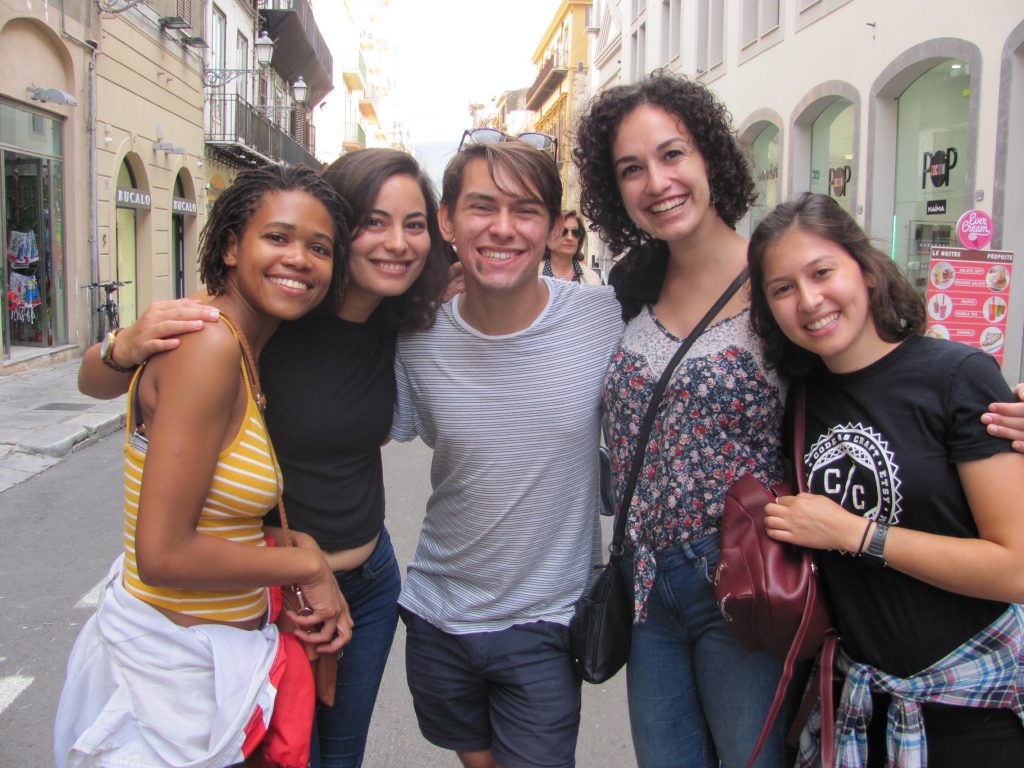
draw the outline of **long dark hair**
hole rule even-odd
[[[309,193],[324,205],[334,224],[334,242],[332,280],[327,294],[321,306],[332,311],[337,308],[347,272],[347,259],[350,243],[349,227],[346,219],[347,207],[335,189],[309,168],[301,166],[290,167],[270,165],[241,172],[233,182],[215,201],[200,237],[198,260],[199,275],[208,292],[214,295],[223,295],[226,289],[229,267],[223,262],[223,254],[233,239],[240,241],[253,214],[264,196],[270,192],[298,190]]]
[[[563,211],[563,228],[569,228],[569,219],[575,219],[579,228],[583,234],[577,241],[577,247],[572,259],[581,262],[584,258],[584,249],[587,239],[587,229],[583,217],[574,209]]]
[[[414,157],[405,152],[384,148],[369,148],[348,153],[340,157],[324,170],[323,177],[345,200],[351,208],[349,226],[355,236],[366,222],[382,185],[393,176],[402,175],[412,178],[418,185],[426,205],[427,230],[430,240],[430,249],[422,272],[407,291],[399,296],[383,298],[380,306],[385,318],[396,331],[424,330],[433,324],[442,291],[447,283],[447,256],[446,245],[439,230],[437,197],[431,182]]]
[[[689,80],[659,68],[636,83],[613,87],[593,99],[578,125],[573,156],[578,169],[581,187],[580,208],[615,256],[654,240],[630,219],[618,188],[613,161],[612,147],[621,122],[630,112],[643,105],[656,106],[679,119],[691,133],[705,162],[713,203],[719,217],[732,228],[756,200],[756,192],[749,165],[732,129],[730,114],[710,89],[701,83]]]
[[[880,337],[887,342],[897,342],[923,332],[925,324],[925,307],[922,298],[889,257],[875,248],[859,225],[836,201],[827,195],[805,192],[796,199],[777,206],[759,223],[750,240],[748,251],[751,292],[751,325],[765,343],[766,360],[786,376],[802,376],[821,370],[823,366],[820,358],[795,344],[785,336],[771,312],[763,286],[764,264],[767,250],[792,228],[799,228],[839,245],[857,262],[866,278],[870,277],[869,306],[874,325]]]

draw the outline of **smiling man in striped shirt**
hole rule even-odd
[[[619,306],[610,289],[538,278],[538,266],[549,241],[561,232],[561,184],[552,157],[517,140],[465,147],[451,160],[444,176],[440,218],[442,233],[456,247],[467,290],[443,306],[433,329],[400,336],[396,364],[399,399],[391,436],[404,442],[418,436],[434,449],[431,493],[415,558],[410,564],[400,603],[407,630],[407,672],[421,730],[430,742],[456,751],[468,768],[544,766],[573,767],[580,714],[580,685],[568,652],[568,621],[600,555],[598,457],[602,380],[622,331]]]

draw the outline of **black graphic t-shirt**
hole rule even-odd
[[[992,356],[952,342],[917,335],[866,369],[848,374],[826,374],[808,383],[805,462],[810,492],[828,496],[849,511],[890,524],[943,535],[976,538],[978,534],[955,465],[1011,450],[1010,442],[989,436],[979,418],[989,403],[1014,399]],[[904,678],[936,662],[995,619],[1007,604],[961,596],[932,586],[890,568],[881,568],[859,558],[830,551],[819,553],[823,578],[844,645],[852,657]]]

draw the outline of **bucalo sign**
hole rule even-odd
[[[196,201],[183,198],[174,197],[172,200],[172,212],[176,214],[181,214],[194,216],[197,215],[198,207]]]
[[[151,205],[151,198],[150,194],[144,191],[133,188],[128,188],[118,187],[116,191],[116,205],[119,207],[127,207],[141,209],[150,209]]]

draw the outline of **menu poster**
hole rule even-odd
[[[929,279],[926,300],[927,316],[926,335],[953,340],[982,350],[994,356],[1002,366],[1010,285],[1012,276],[1013,253],[1009,251],[990,251],[945,247],[931,247],[930,252]]]

